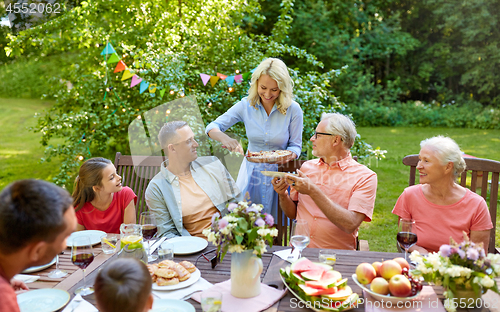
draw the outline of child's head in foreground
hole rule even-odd
[[[153,301],[152,290],[152,280],[149,272],[145,264],[133,258],[122,258],[113,261],[104,267],[97,275],[94,286],[97,308],[102,312],[140,312],[147,311],[152,308]]]

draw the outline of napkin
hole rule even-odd
[[[206,290],[214,285],[203,278],[200,278],[197,282],[192,285],[188,287],[175,290],[153,290],[153,295],[161,299],[179,299],[183,300],[188,299],[190,295],[196,292]]]
[[[19,280],[25,283],[30,283],[34,282],[40,278],[40,276],[34,275],[16,274],[13,278],[17,280]]]
[[[281,290],[276,289],[264,284],[261,284],[261,294],[255,297],[243,299],[232,296],[230,292],[231,286],[231,281],[228,280],[223,282],[216,284],[209,288],[210,291],[217,291],[222,293],[222,312],[232,312],[236,311],[241,312],[256,312],[264,310],[272,306],[284,296],[287,289]],[[201,302],[201,293],[196,293],[190,298],[198,302]]]
[[[293,252],[294,253],[291,253],[291,249],[292,248],[288,249],[287,249],[274,252],[273,254],[276,255],[282,259],[291,263],[292,263],[297,260],[298,260],[299,255],[299,251],[296,247]],[[290,254],[294,257],[289,259]]]
[[[378,301],[363,290],[364,301],[362,305],[358,305],[358,307],[364,307],[366,312],[402,311],[434,312],[445,311],[444,307],[431,286],[424,286],[416,299],[412,301],[393,303]]]
[[[62,312],[98,312],[98,311],[92,304],[85,300],[78,293],[73,299],[65,308]]]

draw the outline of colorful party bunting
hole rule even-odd
[[[227,77],[227,75],[224,75],[220,73],[217,73],[217,78],[218,76],[221,80],[225,80]]]
[[[125,71],[122,77],[121,81],[127,80],[128,79],[134,76],[135,75],[128,70],[125,70]]]
[[[116,63],[120,61],[120,60],[119,56],[115,53],[113,53],[109,59],[107,61],[108,64]]]
[[[219,79],[219,77],[217,76],[211,76],[210,79],[210,81],[213,88],[214,86],[217,82]]]
[[[151,93],[155,93],[157,88],[156,88],[157,86],[158,85],[153,83],[149,85],[149,92]]]
[[[123,61],[119,61],[116,67],[115,68],[114,73],[120,72],[126,69],[126,65]]]
[[[205,74],[201,73],[203,74],[200,74],[200,76],[202,80],[204,86],[206,86],[207,83],[210,79],[210,75]]]
[[[244,73],[242,76],[244,80],[249,80],[247,79],[251,76],[251,72],[246,72],[248,73]]]
[[[132,79],[131,83],[130,88],[132,88],[136,85],[140,83],[142,80],[142,78],[138,77],[140,76],[134,75],[132,78]]]
[[[257,67],[253,69],[249,72],[253,73],[254,73],[254,72],[257,68]]]
[[[112,53],[116,53],[116,52],[110,43],[108,43],[101,53],[101,55],[112,54]]]
[[[234,76],[234,79],[236,83],[241,83],[243,80],[243,78],[241,74]]]
[[[235,76],[228,76],[225,80],[230,88],[233,84],[235,79]]]
[[[160,95],[162,99],[164,95],[164,94],[166,90],[167,89],[163,89],[161,90],[160,91]]]
[[[148,90],[149,83],[144,80],[143,80],[140,85],[140,94],[142,94],[147,88]]]

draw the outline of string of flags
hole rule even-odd
[[[129,68],[118,55],[109,41],[100,54],[105,57],[107,64],[112,64],[117,63],[113,73],[118,73],[123,71],[121,81],[131,79],[130,88],[132,88],[139,85],[139,92],[141,94],[147,90],[151,93],[155,93],[158,89],[162,99],[167,88],[163,87],[158,88],[158,85],[154,83],[150,83],[137,75],[134,70]],[[236,75],[230,75],[230,76],[219,73],[215,76],[202,73],[200,75],[203,85],[206,86],[209,81],[212,87],[220,80],[224,80],[230,88],[228,92],[232,92],[232,87],[235,82],[239,84],[250,78],[255,69],[248,72]],[[107,55],[111,56],[106,60]],[[169,93],[174,94],[173,90]],[[105,93],[104,100],[106,97]]]

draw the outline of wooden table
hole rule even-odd
[[[402,254],[398,253],[336,250],[337,260],[335,269],[341,273],[343,277],[349,278],[348,283],[352,290],[357,293],[362,297],[362,291],[354,282],[351,277],[359,263],[365,262],[369,263],[391,259],[402,256]],[[35,283],[27,284],[31,289],[53,287],[67,290],[73,298],[74,290],[83,285],[82,274],[81,270],[72,265],[70,259],[70,252],[66,251],[62,257],[60,266],[70,272],[70,275],[60,280],[51,280],[46,277],[47,273],[54,269],[55,265],[40,272],[34,274],[42,276],[41,281]],[[228,252],[223,262],[218,265],[215,269],[211,269],[211,264],[202,257],[199,257],[201,253],[184,256],[175,256],[175,261],[179,262],[186,259],[194,264],[198,258],[197,266],[201,273],[202,277],[212,283],[218,283],[230,279],[230,272],[231,256]],[[262,259],[264,268],[261,276],[263,283],[280,289],[284,288],[279,272],[279,268],[286,267],[289,263],[276,256],[271,253],[278,250],[286,249],[288,247],[274,246],[270,251],[263,255]],[[104,255],[98,246],[94,251],[97,255],[94,261],[87,269],[87,284],[93,284],[99,267],[116,255]],[[291,300],[295,297],[288,292],[270,311],[288,312],[313,311],[309,309],[296,307]],[[313,261],[317,261],[319,249],[307,248],[303,251],[303,256],[307,257]],[[193,305],[197,311],[202,311],[200,304],[190,299],[186,300]],[[443,300],[442,287],[434,287],[439,299]],[[93,294],[85,297],[86,300],[95,305],[95,298]],[[364,307],[361,306],[350,311],[364,311]],[[206,252],[214,248],[210,246],[203,251]],[[495,311],[495,309],[490,309],[490,311]],[[496,304],[500,306],[500,302]]]

